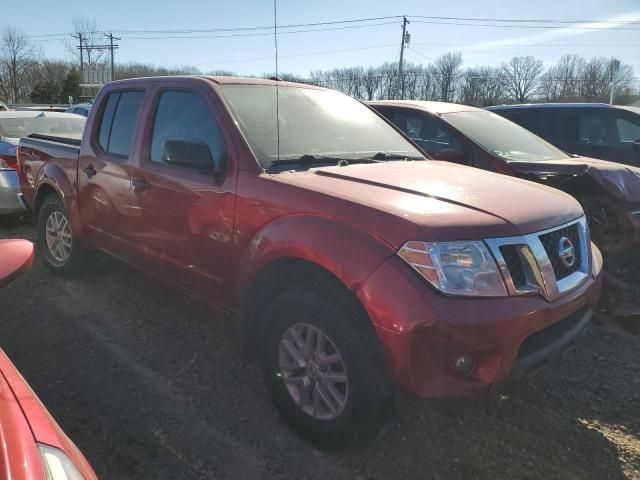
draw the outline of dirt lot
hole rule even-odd
[[[235,319],[213,311],[169,287],[109,259],[102,259],[82,279],[71,281],[52,276],[39,262],[28,274],[0,292],[0,345],[9,355],[61,425],[84,452],[102,479],[280,478],[321,479],[383,479],[396,478],[435,479],[640,479],[640,338],[592,327],[562,363],[534,378],[510,388],[492,408],[456,402],[429,402],[401,397],[398,416],[386,433],[365,451],[343,455],[322,453],[308,446],[288,430],[273,410],[255,365],[244,363],[240,355]],[[0,237],[34,237],[29,224],[0,228]]]

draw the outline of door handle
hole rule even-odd
[[[134,187],[134,192],[140,192],[150,188],[151,184],[144,178],[135,178],[132,180],[132,184]]]
[[[97,172],[93,166],[94,165],[89,164],[87,167],[83,168],[82,167],[82,171],[88,178],[92,178],[95,174],[96,176]]]

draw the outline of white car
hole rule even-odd
[[[36,133],[44,135],[67,136],[78,138],[82,133],[86,118],[73,114],[54,112],[26,111],[0,111],[0,215],[18,214],[24,211],[19,194],[19,183],[17,169],[16,147],[21,137]]]

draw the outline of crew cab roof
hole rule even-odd
[[[109,85],[148,83],[153,82],[164,82],[174,80],[205,80],[218,85],[227,85],[231,84],[244,85],[269,85],[290,86],[326,90],[322,87],[309,84],[283,81],[278,81],[271,79],[248,77],[218,76],[201,75],[181,75],[177,76],[167,76],[143,77],[113,81],[108,84]]]
[[[410,107],[422,110],[434,114],[440,114],[457,112],[476,111],[480,111],[481,109],[475,107],[452,103],[429,101],[405,100],[382,100],[378,101],[373,101],[365,102],[369,105],[374,106],[387,106]]]

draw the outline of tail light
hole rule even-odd
[[[0,167],[8,168],[17,169],[17,150],[16,146],[9,144],[0,145]]]
[[[0,155],[0,167],[16,169],[16,171],[18,167],[17,162],[17,158],[16,156]]]

